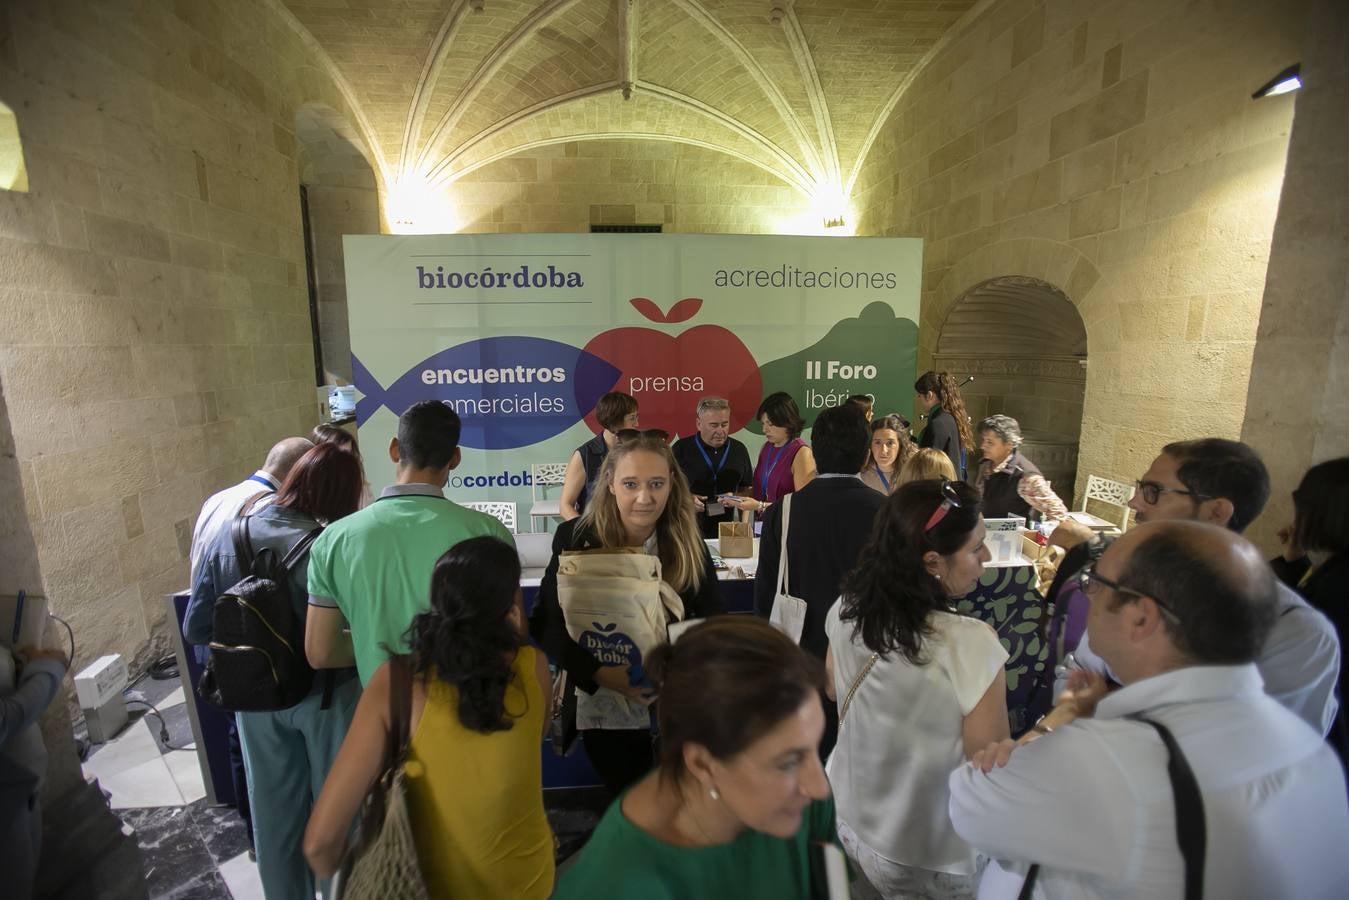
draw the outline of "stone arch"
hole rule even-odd
[[[29,188],[27,169],[21,141],[17,118],[9,106],[0,101],[0,190],[26,192]]]
[[[316,335],[316,350],[322,361],[320,380],[322,384],[351,383],[350,344],[342,235],[381,232],[381,177],[365,142],[344,117],[330,106],[312,102],[298,108],[295,114],[296,166],[306,219],[307,265],[311,288],[311,312]]]
[[[1057,484],[1067,502],[1079,478],[1077,459],[1083,416],[1095,366],[1085,367],[1088,346],[1094,361],[1117,354],[1119,345],[1095,314],[1102,306],[1092,295],[1101,275],[1091,260],[1070,245],[1037,237],[998,242],[975,250],[953,264],[924,298],[920,342],[920,368],[939,366],[976,377],[975,388],[967,398],[972,418],[1003,411],[1023,420],[1029,454]],[[964,303],[991,310],[995,301],[1025,304],[1020,317],[1008,316],[1000,325],[1035,346],[1024,355],[1009,351],[1013,341],[998,349],[995,342],[974,353],[977,334],[968,317],[957,312]],[[1053,337],[1039,338],[1036,327],[1051,329]],[[990,390],[979,392],[981,374]],[[1063,345],[1059,353],[1046,352],[1051,345]]]

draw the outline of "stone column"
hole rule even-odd
[[[1273,239],[1241,438],[1259,450],[1270,469],[1274,492],[1265,512],[1247,534],[1272,555],[1280,547],[1275,532],[1292,519],[1291,493],[1307,468],[1319,462],[1349,454],[1349,146],[1344,139],[1344,123],[1349,117],[1349,7],[1341,0],[1316,0],[1310,14],[1302,58],[1303,89],[1298,94],[1280,203]]]
[[[70,710],[74,704],[73,684],[68,677],[38,724],[49,756],[42,792],[43,840],[36,896],[55,898],[83,898],[101,896],[136,898],[147,897],[140,852],[134,841],[123,834],[121,822],[112,814],[97,782],[85,782],[75,745]],[[46,594],[29,518],[2,385],[0,385],[0,593],[13,594],[21,589],[39,597]],[[60,640],[65,641],[64,629],[59,631]]]

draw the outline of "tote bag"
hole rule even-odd
[[[803,631],[807,607],[806,601],[791,595],[787,592],[788,564],[787,539],[789,530],[790,513],[792,494],[787,494],[782,501],[781,539],[776,591],[769,620],[799,645]]]
[[[557,580],[559,601],[568,633],[578,645],[605,666],[640,666],[645,655],[668,638],[667,623],[684,619],[682,598],[662,579],[660,558],[630,548],[566,551],[560,554]],[[646,705],[618,692],[600,686],[593,694],[577,691],[576,728],[620,730],[650,727],[650,715]]]

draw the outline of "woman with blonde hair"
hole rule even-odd
[[[926,371],[916,380],[914,387],[916,398],[915,412],[926,415],[927,423],[918,438],[918,446],[925,448],[937,448],[948,456],[961,481],[965,479],[967,454],[975,448],[974,436],[958,383],[949,372]]]
[[[582,516],[560,525],[554,537],[552,559],[543,577],[531,622],[531,632],[553,661],[567,671],[570,686],[592,695],[601,686],[648,705],[653,698],[640,673],[625,665],[604,665],[569,635],[558,597],[559,556],[566,551],[608,548],[641,548],[660,559],[662,579],[681,596],[686,619],[704,617],[723,612],[714,566],[694,517],[692,498],[688,483],[669,448],[665,431],[619,430],[614,447],[607,454],[596,481],[596,488]],[[648,729],[581,729],[587,755],[613,797],[645,775],[653,765],[653,737]]]
[[[931,448],[922,448],[915,451],[902,466],[899,475],[897,487],[914,481],[925,480],[956,480],[955,470],[948,456],[941,451]]]

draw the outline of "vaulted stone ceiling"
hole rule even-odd
[[[355,109],[374,165],[387,189],[399,184],[435,189],[488,163],[533,147],[565,141],[605,138],[673,140],[710,147],[757,165],[818,200],[847,196],[862,160],[906,78],[978,0],[271,0],[285,19],[310,42]]]

